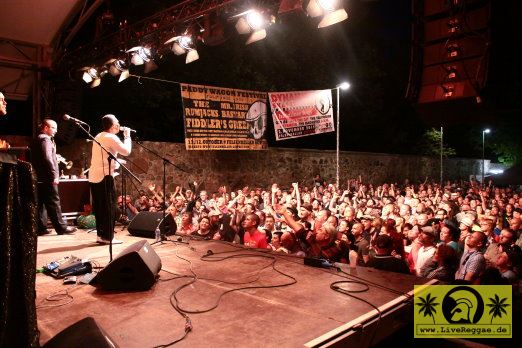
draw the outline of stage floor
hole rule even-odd
[[[93,317],[101,328],[121,347],[151,347],[168,343],[182,336],[185,328],[185,319],[173,309],[169,300],[174,291],[191,280],[179,275],[196,276],[198,280],[176,293],[181,308],[190,312],[208,311],[204,313],[188,313],[194,329],[176,346],[189,347],[289,347],[320,346],[324,340],[352,331],[361,346],[373,339],[373,343],[398,330],[411,319],[412,312],[405,297],[401,293],[411,292],[414,284],[424,284],[426,280],[407,275],[384,272],[368,268],[344,269],[347,273],[392,289],[392,291],[367,283],[369,291],[354,294],[391,314],[378,324],[378,313],[369,304],[332,290],[329,286],[334,282],[344,280],[359,280],[333,270],[305,266],[302,259],[251,250],[220,242],[192,240],[187,243],[166,243],[152,246],[163,262],[159,280],[150,290],[141,292],[109,292],[100,290],[90,285],[63,285],[62,280],[38,273],[36,279],[38,327],[42,344],[73,323],[87,316]],[[83,259],[88,259],[102,267],[109,262],[109,247],[95,243],[96,234],[80,230],[73,235],[49,235],[38,237],[37,265],[41,266],[64,256],[73,255]],[[125,248],[143,238],[133,237],[118,227],[117,239],[124,240],[123,244],[113,246],[114,258]],[[358,283],[344,287],[354,290],[364,287]],[[58,302],[45,299],[54,294]],[[243,287],[254,288],[223,293]],[[201,259],[210,250],[213,255]],[[345,346],[347,341],[342,341],[337,346]],[[373,321],[374,325],[363,324]]]

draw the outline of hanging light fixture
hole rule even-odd
[[[330,26],[346,20],[348,17],[346,10],[342,7],[341,0],[310,0],[306,8],[306,11],[310,17],[315,17],[324,16],[318,25],[318,28],[322,28]]]
[[[101,82],[101,78],[104,74],[94,67],[85,67],[80,69],[80,71],[83,71],[82,78],[83,81],[88,84],[91,84],[91,88],[99,86]]]
[[[127,53],[131,53],[131,63],[134,65],[142,65],[151,60],[152,56],[152,54],[150,48],[141,46],[136,46],[126,51]]]
[[[113,76],[120,76],[118,82],[120,82],[124,80],[129,77],[129,69],[128,64],[125,60],[121,59],[119,59],[113,58],[115,59],[111,59],[105,63],[105,66],[109,68],[108,69],[109,73]]]
[[[131,63],[135,65],[145,65],[144,72],[148,73],[158,68],[154,62],[152,58],[153,54],[151,48],[146,46],[137,46],[125,51],[131,54]]]
[[[192,36],[187,33],[183,34],[185,35],[175,36],[164,43],[167,44],[173,43],[172,47],[172,51],[177,55],[181,55],[186,54],[186,65],[194,61],[199,59],[199,55],[195,47],[195,44]]]
[[[235,27],[239,34],[251,34],[246,43],[246,45],[266,38],[267,34],[266,30],[269,26],[275,22],[275,16],[267,16],[261,12],[254,9],[250,9],[233,17],[240,17],[235,26]]]

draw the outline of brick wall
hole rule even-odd
[[[330,182],[335,182],[336,166],[335,151],[279,148],[271,148],[265,151],[186,151],[183,143],[143,142],[143,144],[176,164],[180,169],[166,165],[167,191],[173,191],[176,185],[187,187],[188,182],[195,181],[202,183],[206,189],[213,191],[222,185],[234,188],[239,188],[245,185],[267,187],[275,181],[284,186],[290,186],[290,182],[310,183],[314,174],[319,173]],[[376,184],[393,181],[401,183],[406,177],[413,181],[423,181],[428,176],[438,181],[440,174],[440,165],[439,158],[421,156],[355,152],[340,152],[340,182],[345,184],[347,179],[361,176],[364,181]],[[136,188],[153,182],[160,186],[162,180],[163,170],[162,161],[138,145],[134,143],[132,154],[127,158],[129,167],[144,184],[136,183]],[[481,173],[481,159],[450,158],[444,160],[444,178],[456,179],[460,178],[469,179],[469,175]],[[83,154],[89,164],[91,143],[84,140],[77,140],[74,144],[57,149],[65,158],[74,162],[74,166],[69,174],[79,174]],[[129,190],[135,188],[133,184],[128,183]],[[490,164],[486,160],[486,170]]]

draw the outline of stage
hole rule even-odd
[[[351,270],[347,265],[343,269],[350,277],[336,270],[305,266],[302,259],[269,252],[262,252],[216,241],[185,240],[189,243],[166,243],[152,246],[163,262],[159,280],[150,290],[139,292],[110,292],[100,290],[90,285],[63,285],[62,280],[38,273],[36,280],[38,328],[40,332],[40,343],[43,344],[63,329],[87,316],[93,317],[101,328],[121,347],[151,347],[166,344],[183,336],[186,320],[171,306],[170,299],[173,292],[196,278],[195,282],[178,291],[179,306],[186,311],[204,313],[187,313],[192,323],[192,331],[175,346],[190,347],[210,346],[215,347],[271,347],[344,346],[351,343],[358,347],[374,344],[403,327],[412,317],[411,301],[405,293],[412,295],[413,285],[426,283],[425,279],[360,267]],[[46,235],[38,238],[37,266],[41,266],[59,258],[70,255],[91,260],[94,265],[105,266],[109,260],[109,246],[95,244],[96,234],[80,230],[73,235]],[[369,290],[353,294],[380,308],[382,318],[371,305],[329,288],[332,283],[344,280],[357,280],[367,284]],[[125,248],[143,238],[134,237],[117,227],[117,239],[124,240],[123,244],[113,246],[114,258]],[[343,288],[354,290],[365,289],[365,284],[339,284]],[[53,293],[58,301],[45,300]]]

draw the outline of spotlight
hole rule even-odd
[[[265,20],[261,14],[257,11],[253,11],[248,13],[247,13],[245,17],[247,23],[252,30],[259,30],[264,28],[265,24]]]
[[[112,76],[116,76],[120,75],[118,82],[122,82],[124,80],[129,77],[129,69],[128,64],[125,60],[121,59],[111,59],[105,63],[105,66],[108,67],[108,71]]]
[[[141,46],[136,46],[126,51],[127,53],[131,53],[131,63],[135,65],[142,65],[150,61],[152,56],[150,48]]]
[[[131,53],[131,63],[135,65],[145,65],[144,72],[147,73],[157,69],[157,66],[152,59],[152,52],[149,47],[141,46],[136,46],[126,51],[127,53]],[[120,81],[121,83],[121,78]]]
[[[176,36],[165,42],[165,44],[173,43],[172,50],[176,55],[181,55],[186,54],[186,65],[194,61],[199,59],[199,55],[196,49],[195,50],[195,45],[193,40],[191,36],[184,34],[186,35]]]
[[[99,78],[98,71],[97,72],[96,68],[90,67],[86,67],[79,70],[85,71],[83,72],[82,78],[85,83],[90,83],[94,80]]]
[[[108,71],[104,70],[100,72],[94,67],[85,67],[79,70],[83,71],[82,78],[83,81],[88,84],[91,84],[91,88],[99,86],[101,82],[101,77]]]
[[[307,6],[306,11],[310,17],[315,17],[324,16],[318,25],[318,28],[322,28],[336,24],[347,19],[348,15],[346,11],[342,6],[340,0],[310,0]]]
[[[266,28],[275,22],[275,18],[272,16],[268,17],[256,10],[252,9],[235,16],[233,17],[240,17],[235,26],[239,34],[245,34],[252,33],[245,44],[249,44],[266,38]]]

